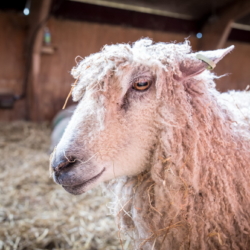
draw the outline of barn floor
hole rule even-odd
[[[107,206],[109,199],[101,194],[100,188],[90,191],[84,195],[76,196],[70,195],[59,186],[55,184],[49,176],[49,155],[48,151],[50,142],[50,129],[48,125],[44,124],[40,125],[24,122],[16,122],[14,123],[0,123],[0,226],[0,249],[11,249],[17,250],[26,249],[59,249],[104,250],[122,249],[118,235],[116,225],[114,219],[109,213]],[[123,249],[126,249],[127,242],[125,240]]]

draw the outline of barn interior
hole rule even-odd
[[[0,170],[0,220],[2,225],[0,229],[0,249],[129,249],[131,238],[120,239],[113,217],[109,215],[108,204],[109,198],[101,195],[101,190],[97,189],[84,196],[76,197],[67,194],[49,178],[49,161],[51,125],[55,116],[62,108],[74,80],[70,72],[77,62],[88,55],[99,51],[105,44],[131,43],[143,37],[150,37],[156,42],[183,42],[188,38],[194,51],[219,49],[235,44],[235,50],[218,64],[214,71],[216,75],[226,75],[216,80],[217,89],[222,92],[230,90],[245,90],[250,83],[250,0],[211,0],[207,1],[191,0],[85,0],[11,0],[0,2]],[[74,103],[69,99],[68,106]]]

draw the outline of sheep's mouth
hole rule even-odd
[[[93,185],[101,176],[104,173],[105,169],[104,167],[103,169],[100,173],[86,181],[86,179],[83,183],[75,185],[62,185],[63,188],[68,192],[75,195],[78,195],[83,193],[90,189],[92,183]]]

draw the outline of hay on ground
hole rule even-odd
[[[70,195],[59,186],[55,184],[49,176],[49,155],[48,151],[50,142],[50,130],[48,125],[44,124],[40,125],[24,122],[17,122],[13,123],[0,123],[0,138],[0,244],[0,248],[5,250],[10,249],[22,250],[27,249],[77,249],[104,250],[122,249],[118,236],[117,229],[113,216],[109,215],[109,211],[107,205],[109,198],[103,196],[100,188],[89,191],[86,195],[74,196]],[[125,241],[124,246],[130,243]]]

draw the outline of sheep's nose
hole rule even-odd
[[[67,156],[63,155],[55,154],[52,158],[51,162],[51,166],[54,171],[55,172],[59,172],[64,169],[73,166],[75,162],[75,158],[71,156],[65,157]]]
[[[51,163],[51,166],[53,173],[52,175],[53,179],[57,184],[65,186],[71,186],[77,175],[78,177],[77,170],[78,169],[77,166],[76,158],[75,158],[71,156],[59,155],[58,152],[53,156]]]

